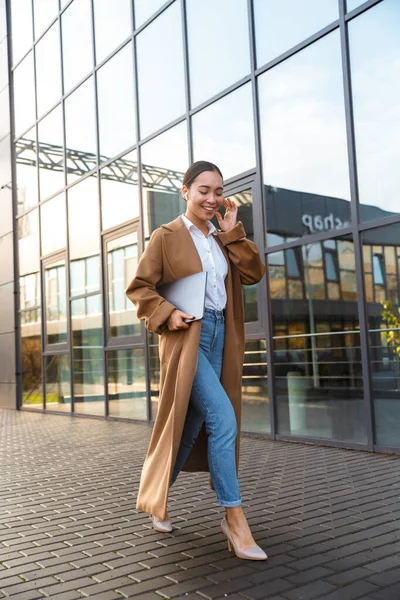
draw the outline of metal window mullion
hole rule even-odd
[[[188,155],[190,165],[194,159],[193,146],[193,139],[192,122],[190,114],[191,100],[190,77],[189,49],[188,40],[188,29],[186,0],[180,0],[181,6],[182,35],[184,68],[185,90],[186,117],[187,127]]]
[[[339,0],[339,9],[340,31],[342,63],[345,109],[346,129],[348,152],[348,160],[350,179],[351,205],[351,226],[354,246],[357,292],[357,303],[360,332],[360,338],[364,400],[366,415],[367,449],[373,452],[374,440],[374,414],[372,392],[372,382],[370,368],[370,354],[368,338],[368,326],[367,307],[365,297],[365,285],[363,273],[363,263],[361,241],[361,237],[358,226],[359,212],[359,203],[354,117],[352,98],[350,63],[348,31],[348,25],[345,20],[345,0]]]

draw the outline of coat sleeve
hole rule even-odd
[[[247,239],[243,224],[239,221],[230,231],[226,232],[218,231],[218,236],[222,243],[228,250],[230,260],[238,270],[240,274],[241,283],[246,285],[258,283],[262,278],[265,272],[266,268],[260,257],[257,247],[255,243]]]
[[[163,331],[167,320],[176,307],[167,301],[157,293],[156,287],[162,279],[163,273],[162,235],[160,231],[156,229],[152,234],[147,247],[140,259],[135,276],[126,290],[126,294],[136,307],[138,318],[144,320],[145,326],[149,331],[156,333],[160,335]]]

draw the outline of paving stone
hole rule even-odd
[[[364,581],[358,581],[350,584],[346,586],[338,588],[336,591],[326,595],[323,600],[355,600],[360,599],[364,600],[367,594],[372,594],[380,589],[378,587],[372,584]]]
[[[327,594],[337,590],[336,587],[324,581],[315,581],[315,582],[307,584],[303,586],[297,587],[293,590],[285,592],[284,595],[289,600],[312,600],[316,598],[323,598],[327,597]]]

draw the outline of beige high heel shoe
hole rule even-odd
[[[153,527],[156,531],[164,533],[170,532],[174,529],[170,520],[160,521],[156,521],[154,516],[150,515],[150,517],[152,521]]]
[[[228,542],[228,550],[232,552],[232,547],[237,557],[241,559],[254,560],[266,560],[268,557],[266,553],[257,545],[243,550],[241,550],[236,546],[229,528],[229,527],[225,517],[221,523],[221,528],[223,532],[227,538]]]

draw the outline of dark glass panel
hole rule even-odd
[[[400,264],[395,262],[395,255],[399,256],[400,242],[400,223],[367,231],[362,234],[367,307],[369,332],[371,376],[373,393],[376,443],[388,447],[400,447],[399,431],[400,427],[400,305],[399,298],[400,276]]]
[[[38,186],[36,140],[36,136],[35,129],[31,129],[25,136],[16,142],[16,166],[17,188],[17,210],[18,214],[24,212],[38,203]]]
[[[350,221],[350,198],[342,70],[339,33],[335,31],[260,76],[259,81],[261,124],[261,133],[268,241],[270,245],[318,232],[344,228]]]
[[[110,337],[126,336],[140,334],[141,329],[139,320],[137,316],[135,307],[124,292],[135,275],[138,261],[138,236],[137,232],[132,232],[121,237],[110,240],[107,244],[108,299],[109,305],[109,333]]]
[[[40,199],[43,200],[64,187],[65,181],[63,148],[64,144],[64,140],[62,118],[62,108],[60,104],[38,124],[38,145],[39,167]]]
[[[34,75],[33,58],[32,51],[17,67],[14,72],[14,100],[15,122],[15,132],[16,138],[33,125],[36,117],[35,100]]]
[[[162,224],[169,222],[185,211],[185,204],[182,199],[181,192],[183,175],[188,166],[187,127],[185,121],[145,144],[141,147],[143,198],[143,221],[145,240],[147,241],[154,230]],[[170,152],[172,147],[174,151]]]
[[[263,65],[301,42],[334,21],[339,17],[337,0],[304,0],[300,2],[296,0],[254,0],[254,15],[256,38],[257,62],[258,66]]]
[[[82,176],[97,165],[97,148],[95,118],[94,89],[93,78],[91,77],[66,99],[65,104],[66,128],[67,173],[69,183]]]
[[[37,91],[38,118],[60,100],[62,92],[61,83],[61,65],[59,28],[57,21],[36,45],[36,69]]]
[[[175,2],[137,36],[137,52],[140,122],[140,135],[142,139],[181,115],[185,112],[185,91],[181,15],[181,7],[179,2]]]
[[[247,0],[203,0],[199,2],[195,0],[186,0],[187,12],[191,102],[192,106],[198,105],[247,75],[250,71],[249,29]],[[205,31],[209,40],[213,40],[213,43],[204,43]],[[221,31],[228,31],[230,35],[224,36]]]
[[[279,433],[360,443],[366,443],[367,439],[364,402],[356,284],[354,247],[351,239],[330,240],[329,246],[319,243],[302,246],[302,252],[297,254],[300,277],[295,280],[291,280],[283,252],[268,254],[273,330],[273,354],[278,414],[278,429]],[[331,268],[324,258],[324,247],[329,249],[340,283],[330,283]],[[293,281],[298,281],[295,299],[291,287]]]
[[[133,219],[139,216],[138,176],[137,153],[136,150],[115,161],[100,171],[101,185],[102,223],[103,230]]]
[[[98,96],[100,147],[101,161],[106,160],[136,143],[135,105],[134,96],[132,47],[130,42],[104,65],[99,69],[97,77],[98,87]]]
[[[207,160],[219,165],[225,180],[256,167],[253,116],[251,83],[245,85],[204,109],[192,117],[194,152],[194,160]]]
[[[92,21],[91,0],[74,0],[61,15],[62,33],[63,57],[64,71],[63,69],[64,85],[64,91],[67,92],[93,69]]]
[[[400,212],[399,204],[400,171],[398,167],[400,156],[399,138],[400,132],[399,124],[400,98],[398,91],[400,52],[399,38],[400,20],[400,6],[397,0],[385,0],[351,21],[349,27],[350,57],[356,143],[358,184],[360,204],[360,221],[368,221]]]
[[[40,254],[39,245],[39,218],[38,209],[35,209],[19,219],[17,223],[18,233],[19,261],[19,275],[21,276],[38,271],[39,269]]]
[[[145,356],[143,348],[137,348],[133,349],[107,352],[108,380],[109,412],[110,416],[134,419],[147,420],[147,399],[145,365]]]
[[[73,368],[75,412],[96,415],[104,415],[105,410],[104,397],[103,341],[102,334],[102,322],[101,295],[97,295],[71,301],[73,352]]]
[[[46,324],[46,344],[54,344],[67,343],[67,303],[66,280],[65,259],[63,258],[56,262],[45,266],[44,272]]]
[[[46,409],[51,410],[55,410],[63,412],[71,412],[70,368],[68,355],[54,355],[45,357],[45,370],[46,392]]]
[[[265,340],[246,341],[242,381],[242,430],[248,431],[265,432],[270,433],[270,418],[268,388],[267,365],[266,344]]]
[[[94,0],[94,18],[95,30],[96,52],[96,62],[99,63],[126,39],[131,33],[132,29],[131,0],[114,0],[111,2],[108,0]]]

